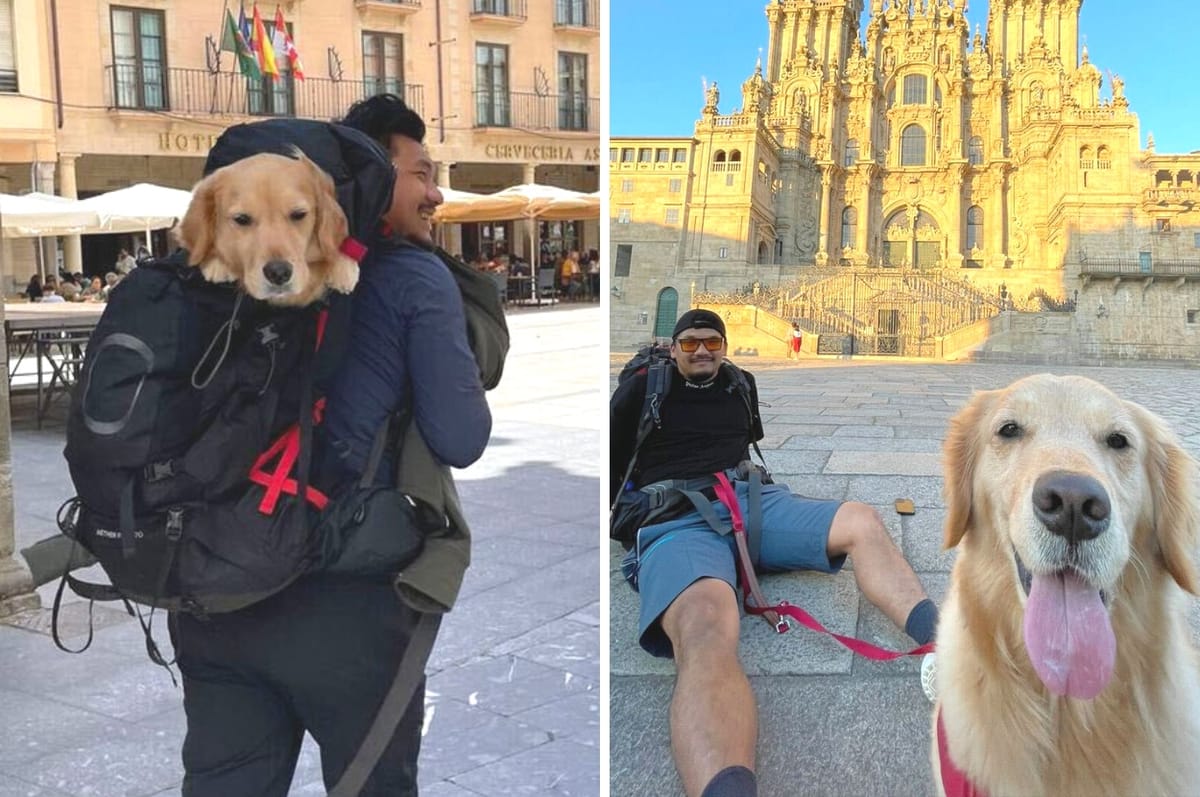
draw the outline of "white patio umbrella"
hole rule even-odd
[[[22,195],[0,194],[0,231],[6,238],[36,237],[66,235],[95,231],[100,224],[96,212],[82,206],[79,201],[40,193],[30,193]]]
[[[150,249],[150,231],[154,229],[169,228],[185,215],[191,200],[191,192],[147,183],[140,183],[82,200],[80,204],[97,212],[103,232],[129,232],[144,231],[147,248]]]
[[[544,220],[571,220],[598,219],[600,214],[600,199],[598,193],[589,194],[541,184],[521,184],[490,195],[497,198],[520,198],[526,203],[523,215]]]
[[[442,188],[443,204],[439,206],[435,214],[435,220],[441,223],[465,223],[485,221],[500,221],[523,218],[527,203],[519,197],[503,197],[498,194],[480,194],[448,188]]]
[[[81,206],[79,201],[47,194],[34,192],[21,195],[0,194],[0,234],[5,238],[16,238],[67,235],[94,231],[99,225],[99,220],[95,212]],[[37,245],[38,272],[45,278],[45,267],[42,247]],[[7,262],[0,265],[0,275],[6,278],[12,275],[12,270]]]

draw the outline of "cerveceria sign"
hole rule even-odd
[[[510,144],[490,143],[485,146],[485,157],[498,160],[556,162],[573,162],[577,161],[590,162],[599,161],[599,148],[591,147],[578,148],[552,144]]]

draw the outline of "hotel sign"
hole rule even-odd
[[[192,134],[161,132],[158,135],[158,149],[162,152],[197,153],[207,153],[215,143],[221,133],[198,133]]]
[[[485,156],[493,160],[559,162],[597,162],[599,158],[599,147],[585,147],[578,150],[574,147],[549,144],[504,144],[490,143],[485,146]]]

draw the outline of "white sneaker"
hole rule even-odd
[[[921,666],[920,679],[921,686],[925,695],[930,702],[935,704],[937,697],[937,676],[936,653],[928,653],[923,657]]]

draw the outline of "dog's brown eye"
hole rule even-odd
[[[243,227],[250,226],[252,222],[252,218],[246,214],[237,214],[233,216],[233,221],[238,225]]]
[[[1130,445],[1128,439],[1123,433],[1115,432],[1106,437],[1106,443],[1110,449],[1121,450],[1126,448]]]
[[[1021,428],[1014,422],[1007,422],[1000,427],[997,433],[1000,437],[1011,439],[1019,437],[1021,433]]]
[[[308,211],[301,209],[297,209],[290,212],[289,217],[292,221],[298,221],[302,220],[307,217]]]

